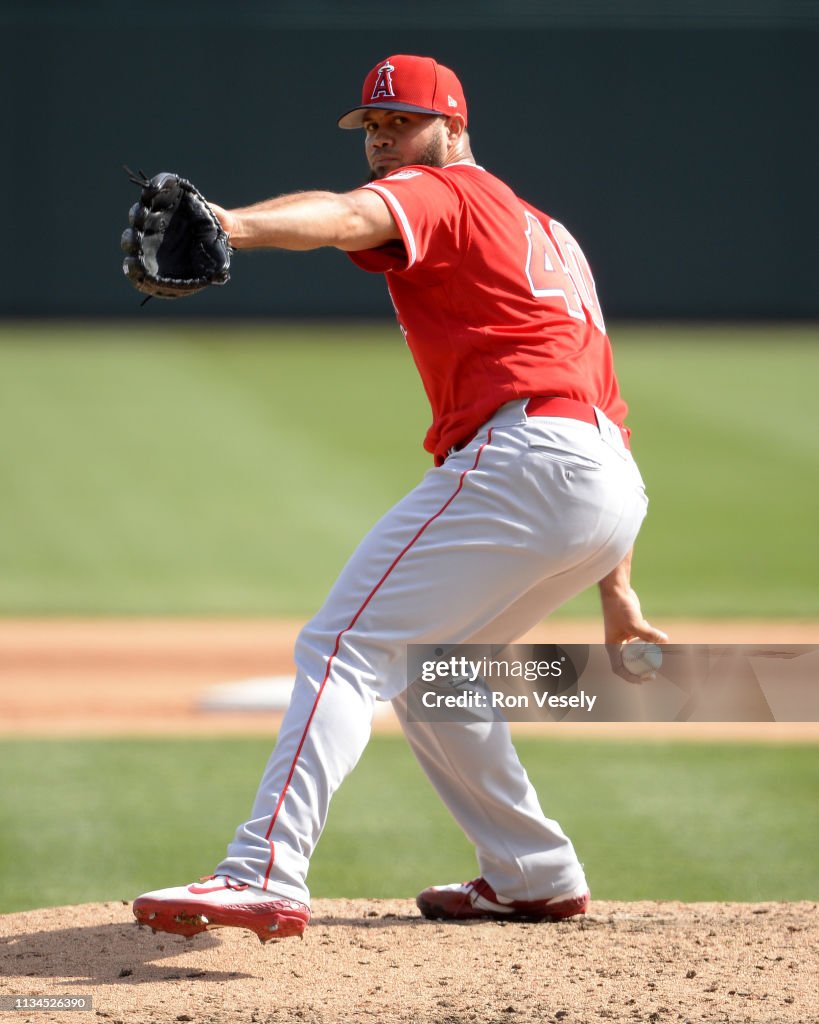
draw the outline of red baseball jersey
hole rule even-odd
[[[360,268],[385,274],[398,319],[422,379],[434,416],[423,446],[439,458],[476,431],[503,403],[528,396],[557,395],[584,401],[603,410],[615,423],[622,424],[628,410],[619,393],[609,341],[589,266],[577,242],[560,223],[526,203],[497,178],[476,165],[464,162],[441,168],[411,165],[363,187],[377,192],[389,206],[403,241],[348,254]]]

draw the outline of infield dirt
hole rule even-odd
[[[278,723],[273,715],[250,711],[202,711],[200,700],[211,685],[293,673],[293,646],[302,623],[295,620],[204,620],[168,619],[50,620],[0,619],[0,735],[134,735],[273,733]],[[780,741],[790,739],[819,740],[819,723],[642,723],[624,724],[560,722],[535,724],[537,731],[556,729],[565,734],[617,737],[734,738]],[[819,644],[819,622],[711,622],[677,621],[662,623],[675,643],[754,644]],[[522,638],[521,642],[552,643],[602,643],[598,621],[548,620]],[[396,720],[388,713],[376,718],[377,729],[397,728]]]

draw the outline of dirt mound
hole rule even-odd
[[[819,905],[808,902],[749,904],[642,902],[593,902],[590,915],[557,924],[438,923],[422,920],[409,900],[317,900],[306,936],[261,946],[252,933],[227,929],[186,940],[136,927],[127,902],[47,909],[0,916],[0,998],[5,1009],[11,997],[92,998],[94,1007],[88,1016],[44,1008],[19,1011],[15,1021],[99,1020],[129,1024],[163,1024],[176,1021],[338,1024],[373,1022],[380,1024],[483,1024],[687,1022],[691,1024],[815,1024],[819,1014],[816,980],[819,963]]]

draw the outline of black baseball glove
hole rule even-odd
[[[163,172],[148,180],[142,173],[138,177],[128,170],[130,179],[142,189],[140,199],[129,211],[129,227],[122,233],[121,248],[127,254],[123,264],[123,271],[135,288],[149,296],[174,298],[192,294],[209,286],[225,284],[229,279],[231,248],[226,234],[202,195],[190,182],[173,173]]]

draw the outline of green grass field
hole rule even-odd
[[[420,446],[429,413],[407,351],[393,326],[169,325],[144,320],[138,325],[5,325],[0,328],[0,615],[306,615],[316,608],[346,557],[366,530],[430,465]],[[819,369],[819,336],[813,327],[613,327],[612,334],[622,388],[632,408],[633,446],[651,494],[651,510],[638,545],[634,578],[648,615],[659,623],[672,617],[819,618],[819,441],[815,395]],[[575,841],[597,897],[744,900],[816,898],[816,746],[545,742],[522,740],[521,753],[549,814],[558,818]],[[143,889],[183,882],[212,870],[236,824],[248,813],[270,740],[0,741],[0,911],[133,896]],[[465,879],[475,871],[472,850],[424,781],[402,739],[377,736],[336,800],[309,878],[315,896],[409,896],[429,882]],[[596,614],[596,595],[587,592],[558,614]]]
[[[819,769],[815,746],[787,745],[626,743],[527,739],[517,745],[547,812],[556,817],[573,838],[598,899],[761,900],[815,899],[819,884],[815,847]],[[69,903],[133,898],[141,890],[185,882],[212,871],[240,819],[246,816],[271,743],[267,739],[128,741],[7,741],[0,744],[0,769],[6,784],[0,812],[0,912]],[[477,873],[471,848],[423,778],[402,737],[376,736],[334,801],[329,823],[314,857],[309,880],[314,897],[409,897],[429,883],[462,880]]]
[[[4,325],[0,330],[0,614],[306,615],[319,604],[341,565],[367,528],[420,477],[430,462],[419,446],[428,418],[425,398],[399,333],[392,325],[170,325],[144,320],[135,325]],[[622,389],[630,403],[635,450],[651,495],[651,508],[638,547],[634,578],[651,617],[819,617],[819,487],[819,438],[815,394],[819,371],[819,333],[814,327],[612,327]],[[597,597],[587,593],[571,604],[565,614],[593,614]]]

